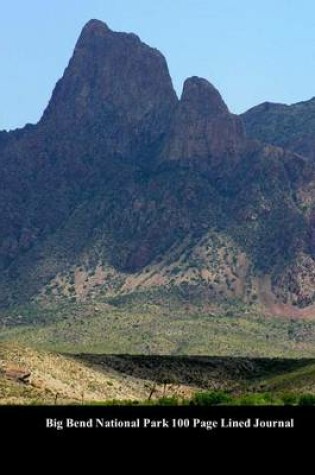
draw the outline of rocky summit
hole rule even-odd
[[[171,124],[169,137],[162,157],[166,160],[197,161],[204,161],[209,163],[213,166],[217,165],[222,166],[222,161],[226,156],[231,160],[238,156],[244,142],[244,132],[241,120],[229,112],[218,91],[207,80],[193,76],[185,81],[181,98]]]
[[[240,117],[230,113],[216,88],[205,79],[194,77],[186,79],[180,100],[175,94],[166,62],[161,53],[145,44],[134,34],[113,32],[105,23],[92,19],[83,29],[66,70],[54,89],[51,99],[39,122],[16,131],[0,133],[1,188],[0,193],[0,253],[1,271],[0,284],[1,304],[4,308],[31,302],[83,302],[147,292],[163,291],[208,304],[241,302],[257,306],[273,315],[315,316],[315,167],[313,146],[300,146],[305,133],[311,136],[314,131],[304,129],[300,115],[301,107],[294,109],[286,116],[287,107],[275,106],[281,117],[287,117],[292,127],[299,121],[300,128],[286,140],[275,109],[263,106]]]

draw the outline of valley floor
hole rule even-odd
[[[12,309],[0,316],[0,341],[13,341],[22,345],[63,353],[153,355],[199,355],[260,358],[315,358],[315,320],[303,319],[299,317],[281,317],[264,315],[259,308],[246,306],[241,304],[214,306],[207,305],[201,306],[173,301],[160,303],[158,296],[154,298],[146,296],[142,299],[130,301],[120,297],[109,302],[91,302],[71,304],[63,302],[48,306],[34,306]]]

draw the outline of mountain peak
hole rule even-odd
[[[161,155],[161,160],[168,160],[203,161],[213,165],[217,160],[227,156],[231,158],[238,156],[241,147],[244,139],[244,133],[241,121],[238,117],[230,113],[219,92],[212,84],[205,79],[195,76],[185,79],[182,95],[172,124],[168,142]]]
[[[81,35],[84,34],[103,34],[112,31],[105,22],[95,19],[90,19],[84,26],[82,30]]]
[[[230,113],[219,92],[210,82],[203,78],[192,76],[194,77],[187,78],[184,83],[181,101],[183,104],[192,105],[200,112],[208,116],[215,116],[224,113]]]
[[[90,20],[84,27],[78,40],[73,54],[62,78],[58,81],[42,120],[43,125],[49,123],[63,134],[65,130],[80,130],[83,137],[88,127],[98,128],[100,137],[107,143],[109,153],[120,156],[129,156],[137,151],[135,144],[145,145],[154,143],[164,135],[177,100],[166,62],[161,53],[145,44],[134,34],[111,31],[106,24],[98,20]]]
[[[80,35],[76,44],[75,50],[86,47],[86,45],[90,45],[95,43],[95,41],[103,40],[109,33],[113,33],[106,23],[95,19],[90,19],[84,26],[81,31]]]

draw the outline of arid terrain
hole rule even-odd
[[[314,396],[315,318],[315,99],[290,106],[264,103],[239,116],[231,113],[217,89],[204,78],[193,76],[185,79],[180,97],[175,92],[164,56],[131,33],[116,32],[100,20],[90,20],[83,28],[64,73],[56,85],[39,122],[10,132],[0,131],[0,300],[1,404],[107,403],[113,400],[147,402],[166,400],[193,404],[197,393],[223,393],[208,400],[222,402],[299,403],[302,392]]]
[[[0,344],[0,404],[129,404],[133,403],[148,404],[163,401],[173,404],[182,404],[193,399],[196,394],[226,394],[234,398],[234,403],[241,403],[243,398],[245,402],[253,404],[283,403],[283,397],[291,397],[291,404],[299,395],[307,393],[315,396],[315,360],[305,359],[296,360],[284,359],[261,359],[195,356],[183,356],[95,355],[89,354],[65,355],[8,344]]]

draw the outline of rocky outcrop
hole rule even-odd
[[[163,135],[168,128],[169,121],[177,101],[165,59],[160,52],[142,43],[136,35],[111,31],[106,24],[97,20],[91,20],[84,27],[77,43],[72,57],[61,79],[56,86],[49,104],[39,125],[64,132],[70,129],[85,135],[84,139],[88,141],[92,139],[91,135],[98,135],[102,140],[103,153],[122,157],[125,159],[129,156],[139,156],[146,146],[152,147]]]
[[[212,165],[219,164],[226,157],[232,160],[238,157],[244,144],[244,133],[242,123],[238,116],[231,114],[215,87],[204,79],[197,77],[191,77],[185,81],[182,96],[174,116],[171,126],[167,144],[162,154],[162,160],[170,160],[193,161],[199,160],[208,161]]]

